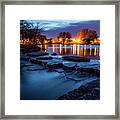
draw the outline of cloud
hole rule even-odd
[[[43,30],[47,30],[46,31],[51,29],[52,30],[58,29],[59,28],[63,28],[71,26],[76,26],[81,23],[79,22],[81,21],[75,20],[32,20],[32,21],[34,24],[35,26],[38,22],[40,27],[41,26],[45,29]],[[29,20],[28,19],[28,21],[29,21]]]
[[[98,20],[87,20],[83,21],[82,19],[82,21],[78,20],[33,20],[31,21],[35,24],[39,23],[40,28],[42,27],[44,31],[45,34],[49,37],[55,37],[62,31],[67,31],[71,32],[71,33],[73,36],[74,37],[77,33],[79,31],[82,29],[87,29],[96,30],[99,36],[100,32],[100,21]]]

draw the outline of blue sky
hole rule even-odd
[[[82,29],[88,29],[95,30],[99,36],[100,34],[100,21],[98,20],[89,20],[85,21],[81,20],[83,21],[77,20],[27,20],[28,22],[32,22],[34,25],[39,24],[40,28],[42,27],[44,30],[43,34],[44,33],[48,38],[56,37],[58,36],[60,32],[70,32],[73,38],[74,37],[75,37],[77,33],[78,32]]]

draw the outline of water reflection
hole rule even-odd
[[[99,57],[100,47],[100,45],[82,45],[78,44],[68,45],[64,45],[64,46],[60,44],[54,44],[50,45],[45,45],[41,47],[45,48],[45,51],[51,52],[55,52],[61,55],[66,55],[71,54],[78,55],[82,57]]]

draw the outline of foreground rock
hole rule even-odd
[[[90,62],[90,59],[86,58],[73,55],[67,55],[62,57],[63,59],[64,60],[76,62]]]
[[[50,60],[54,58],[50,56],[41,56],[35,59],[42,60]]]
[[[52,57],[53,56],[59,55],[56,53],[51,53]]]
[[[47,65],[48,68],[51,69],[63,68],[63,62],[59,60],[55,60],[48,62]]]
[[[36,52],[28,53],[27,56],[34,57],[42,56],[49,55],[49,53],[42,51],[38,52]]]
[[[20,55],[20,61],[29,61],[30,58],[29,57],[24,55]]]
[[[94,80],[94,81],[87,83],[86,84],[81,86],[77,89],[73,89],[75,90],[69,92],[66,94],[65,94],[62,96],[56,99],[61,100],[100,100],[100,81],[98,80]]]
[[[34,52],[40,51],[40,48],[35,45],[22,45],[21,43],[20,48],[20,53],[24,53],[23,54],[25,53]]]
[[[77,64],[73,63],[64,63],[63,69],[66,71],[72,71],[76,69]]]

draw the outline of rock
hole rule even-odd
[[[47,63],[47,67],[50,69],[62,68],[63,67],[63,63],[61,61],[57,60],[53,60],[53,61]]]
[[[57,59],[62,60],[62,56],[58,55],[52,56],[54,58],[52,59]]]
[[[77,77],[70,76],[66,76],[67,79],[70,79],[76,81],[80,81],[81,79]]]
[[[92,65],[89,61],[89,63],[85,64],[87,65],[83,64],[82,65],[80,64],[77,65],[77,69],[76,70],[82,73],[86,72],[87,74],[88,72],[89,76],[98,76],[99,78],[100,74],[100,68],[99,64],[93,64],[92,62]]]
[[[35,52],[40,51],[40,48],[35,45],[22,45],[21,43],[20,48],[20,53],[24,53],[23,54],[31,52]]]
[[[72,71],[76,69],[76,65],[78,64],[72,63],[64,63],[63,65],[63,69],[66,70]]]
[[[35,59],[31,58],[30,61],[32,63],[33,63],[37,64],[42,65],[42,61],[40,60]]]
[[[50,56],[41,56],[35,59],[42,60],[50,60],[54,58]]]
[[[29,61],[30,58],[27,56],[20,56],[20,62],[21,60],[25,61]]]
[[[51,53],[52,57],[53,56],[59,55],[56,53]]]
[[[99,79],[97,80],[95,80],[85,84],[76,89],[74,89],[74,90],[67,93],[63,95],[56,99],[61,100],[99,100],[100,98],[100,83]]]
[[[49,55],[49,53],[42,51],[40,52],[36,52],[28,53],[27,56],[33,57],[42,56]]]
[[[77,62],[90,62],[90,59],[86,58],[73,55],[69,55],[67,56],[68,55],[62,57],[63,59],[64,60]]]
[[[63,73],[65,71],[62,69],[55,69],[54,71],[59,73]]]
[[[89,75],[95,76],[99,77],[100,75],[100,70],[93,68],[80,68],[79,70],[80,72],[84,72],[89,73]],[[77,70],[78,70],[78,69],[77,68]]]
[[[82,74],[82,76],[78,76],[74,75],[71,73],[71,75],[69,74],[68,76],[66,73],[66,78],[74,81],[83,81],[87,79],[87,75],[85,73],[84,77]]]
[[[30,62],[37,64],[38,64],[45,67],[46,68],[47,67],[47,63],[51,61],[52,60],[41,60],[34,58],[33,58],[29,60],[32,61]]]
[[[47,67],[47,63],[51,61],[52,60],[41,60],[42,62],[42,64],[40,64],[46,68]]]
[[[99,69],[100,68],[99,64],[91,64],[93,65],[90,64],[88,65],[81,66],[81,68],[85,68],[94,69]]]

